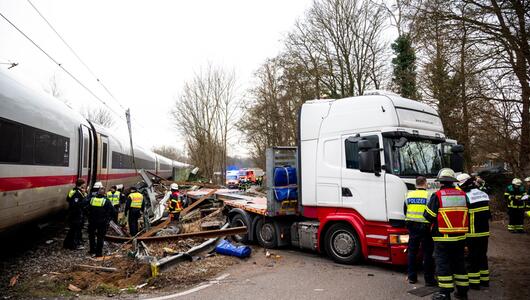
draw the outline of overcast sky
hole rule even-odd
[[[169,113],[184,82],[209,63],[235,71],[241,93],[250,87],[253,73],[265,59],[276,55],[282,48],[282,39],[296,21],[311,4],[311,0],[251,0],[126,1],[92,0],[88,1],[58,0],[32,0],[32,2],[123,105],[131,108],[131,113],[139,122],[134,128],[136,142],[148,148],[155,145],[172,145],[183,149],[183,141],[172,124]],[[25,79],[36,88],[41,90],[48,87],[50,78],[55,74],[64,98],[77,110],[89,106],[102,105],[76,83],[3,19],[0,19],[0,62],[16,62],[20,64],[8,72]],[[26,0],[0,0],[0,11],[47,52],[117,111],[123,111],[52,31]],[[234,154],[246,154],[237,140],[232,141]]]

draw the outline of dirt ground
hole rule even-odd
[[[2,255],[0,262],[0,298],[7,299],[57,297],[68,297],[86,295],[112,296],[117,295],[141,292],[172,290],[181,288],[204,281],[230,266],[238,262],[237,258],[204,253],[194,257],[195,261],[180,263],[173,268],[164,272],[155,278],[151,278],[150,264],[140,262],[132,257],[128,250],[119,250],[119,244],[111,243],[106,243],[104,250],[107,256],[103,260],[93,258],[88,255],[88,241],[85,233],[85,250],[66,250],[62,248],[62,242],[67,231],[59,225],[54,234],[45,233],[28,249],[13,250],[9,253]],[[161,258],[164,254],[163,248],[170,248],[177,252],[186,251],[196,245],[202,243],[205,239],[187,239],[177,241],[148,243],[148,247],[153,250],[151,254]],[[117,268],[115,272],[94,271],[78,268],[77,264]]]

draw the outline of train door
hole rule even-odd
[[[109,162],[109,140],[107,136],[100,135],[100,154],[102,155],[99,155],[100,159],[100,171],[101,181],[106,181],[102,183],[106,186],[108,183],[108,170],[110,169]]]
[[[92,170],[93,144],[91,129],[86,126],[81,125],[79,131],[79,148],[78,171],[78,178],[84,178],[87,186],[91,186]]]

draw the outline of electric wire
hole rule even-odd
[[[119,113],[115,110],[102,99],[98,96],[77,78],[60,63],[49,54],[41,47],[26,34],[20,29],[10,20],[6,16],[0,12],[0,16],[13,27],[30,42],[46,56],[55,64],[59,67],[90,94],[115,114],[119,116],[122,120],[126,121],[125,117]]]

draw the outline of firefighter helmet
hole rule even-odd
[[[442,168],[438,173],[436,181],[443,182],[455,182],[459,181],[455,178],[455,173],[452,169],[448,168]]]
[[[522,185],[522,181],[518,178],[514,178],[512,181],[513,186],[514,185],[518,185],[516,186]]]
[[[459,185],[463,185],[467,180],[471,178],[472,177],[468,174],[466,173],[462,173],[460,174],[456,177],[457,181],[458,179]]]
[[[98,189],[103,187],[102,183],[100,182],[95,182],[93,188]]]
[[[178,190],[179,188],[178,184],[177,183],[173,183],[170,185],[170,189],[173,190]]]

